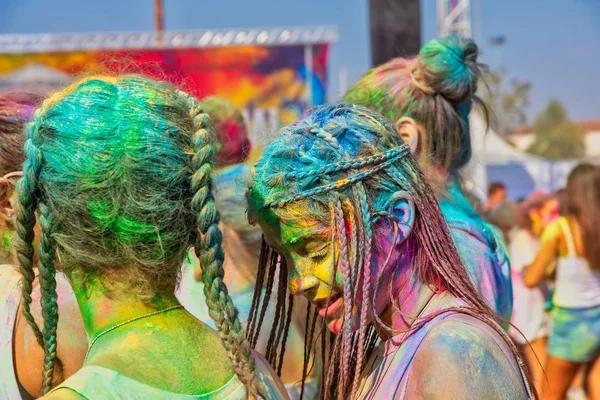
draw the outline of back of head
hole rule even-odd
[[[510,231],[517,226],[518,218],[518,209],[517,205],[513,202],[509,201],[504,201],[490,212],[489,218],[491,223],[500,229],[504,236],[505,242],[509,236]]]
[[[492,181],[488,186],[488,197],[490,197],[494,195],[500,191],[504,191],[506,190],[506,186],[501,182],[497,181]]]
[[[576,219],[581,228],[583,245],[584,245],[585,257],[593,268],[600,269],[600,244],[598,244],[598,237],[600,237],[600,168],[590,164],[580,164],[572,171],[567,180],[564,210],[568,216]]]
[[[133,75],[117,77],[91,77],[80,81],[47,99],[36,112],[28,129],[28,139],[25,146],[27,158],[17,190],[15,245],[23,278],[23,311],[46,353],[44,380],[44,392],[50,388],[55,353],[57,313],[55,285],[55,262],[59,253],[62,268],[70,277],[77,276],[85,283],[87,277],[96,277],[112,297],[135,296],[143,301],[150,301],[156,294],[173,294],[187,250],[193,244],[199,258],[207,293],[207,304],[239,376],[246,383],[252,382],[253,362],[247,344],[236,335],[243,337],[237,315],[223,283],[221,236],[218,226],[219,219],[211,192],[212,140],[208,117],[199,107],[195,99],[168,84]],[[44,319],[43,331],[39,329],[29,312],[31,285],[33,279],[32,242],[37,210],[41,230],[40,261],[39,269]]]
[[[466,164],[471,158],[471,146],[468,116],[474,102],[481,103],[476,95],[477,85],[481,72],[477,62],[478,48],[473,41],[456,36],[432,39],[421,50],[418,56],[413,59],[396,58],[368,72],[344,95],[344,101],[365,106],[381,113],[397,124],[402,117],[409,117],[415,120],[420,128],[419,147],[416,152],[419,163],[443,168],[446,172],[453,172]]]
[[[215,159],[215,166],[222,167],[243,162],[248,158],[251,148],[247,130],[240,108],[227,99],[216,96],[209,96],[201,100],[201,107],[211,116],[211,120],[217,136],[217,141]]]

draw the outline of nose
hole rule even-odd
[[[296,296],[305,295],[307,291],[316,288],[318,284],[318,279],[311,274],[303,274],[299,273],[296,269],[290,271],[288,278],[288,286],[291,294]]]

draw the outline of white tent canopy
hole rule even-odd
[[[576,163],[575,161],[551,162],[536,156],[519,151],[504,140],[494,131],[486,128],[482,118],[477,114],[472,114],[470,119],[472,140],[473,154],[472,160],[462,173],[468,187],[481,198],[485,198],[489,171],[495,171],[497,176],[499,171],[505,171],[500,178],[507,185],[510,196],[512,186],[518,188],[525,178],[533,182],[532,190],[552,192],[564,186],[568,174]],[[527,173],[528,177],[520,176],[514,172],[519,165]]]

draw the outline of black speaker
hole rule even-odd
[[[387,61],[392,58],[401,56],[403,57],[416,55],[419,51],[421,44],[421,19],[420,0],[369,0],[370,26],[371,38],[372,60],[373,66],[379,65]]]

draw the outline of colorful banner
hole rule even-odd
[[[326,75],[329,45],[325,44],[312,45],[312,69],[308,69],[308,74],[311,78],[311,102],[307,101],[307,71],[305,49],[303,45],[262,47],[252,46],[182,49],[59,52],[49,53],[0,54],[0,91],[30,91],[46,93],[57,90],[73,81],[79,75],[105,71],[141,73],[156,78],[168,80],[199,97],[215,94],[228,98],[251,114],[253,109],[276,110],[281,123],[289,123],[310,104],[321,104],[325,101]]]

